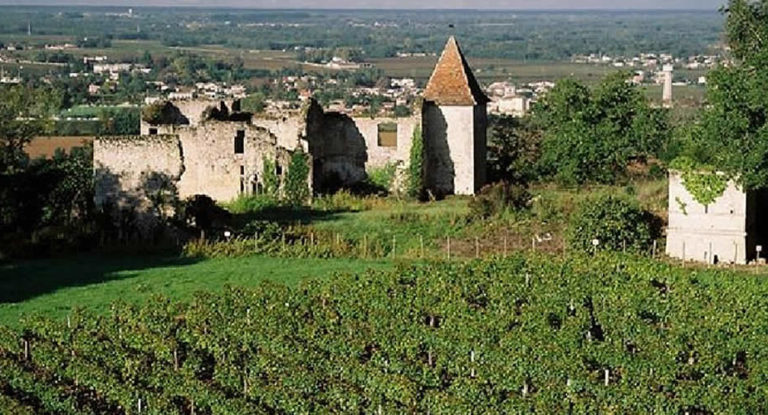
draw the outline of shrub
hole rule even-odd
[[[292,206],[302,206],[308,201],[310,194],[308,182],[309,168],[308,155],[299,147],[294,153],[291,158],[284,186],[285,201]]]
[[[624,249],[637,252],[643,252],[648,249],[656,233],[653,215],[642,209],[636,201],[625,196],[601,195],[585,199],[578,207],[571,218],[567,233],[567,238],[570,248],[586,252],[596,250],[611,250],[616,251]],[[599,241],[598,247],[593,246],[593,240]]]
[[[409,197],[420,197],[423,189],[423,156],[424,146],[421,128],[417,126],[413,133],[412,144],[410,151],[410,156],[408,168],[407,188],[406,190]]]
[[[473,218],[485,219],[499,215],[504,212],[510,210],[520,210],[528,207],[531,197],[525,185],[519,184],[511,184],[504,181],[484,186],[481,190],[472,200],[469,204],[470,214]]]
[[[237,198],[230,202],[225,207],[232,213],[239,214],[257,212],[267,209],[277,207],[279,206],[279,201],[273,197],[264,194],[260,195],[250,194],[240,194]]]
[[[370,181],[373,186],[387,192],[391,190],[397,170],[397,165],[393,163],[387,163],[384,167],[371,169],[368,175]]]

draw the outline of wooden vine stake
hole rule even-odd
[[[657,242],[656,240],[653,241],[652,250],[652,258],[654,259],[656,258]]]
[[[449,235],[447,238],[447,259],[450,260],[451,260],[451,240]]]
[[[471,350],[470,355],[470,360],[472,364],[472,366],[470,369],[470,376],[471,378],[475,378],[475,370],[474,366],[475,358],[475,354],[474,350]]]
[[[424,248],[424,240],[423,235],[420,235],[420,257],[423,259],[425,257]]]
[[[392,258],[395,259],[396,257],[396,246],[397,248],[396,241],[396,236],[393,236],[392,243]]]
[[[609,369],[605,369],[604,372],[604,385],[609,387],[610,373]]]
[[[141,398],[138,398],[138,405],[137,403],[138,409],[138,413],[141,414],[142,410],[142,402]]]
[[[506,258],[508,253],[508,236],[505,234],[503,242],[503,257]]]
[[[177,349],[174,349],[173,353],[174,365],[174,371],[178,371],[179,369],[179,361],[178,356]]]
[[[527,397],[529,389],[527,382],[528,381],[525,381],[522,389],[522,393],[523,397]]]
[[[479,258],[480,256],[480,247],[479,238],[477,237],[475,237],[475,244],[476,258]]]
[[[29,358],[29,344],[28,340],[24,339],[23,340],[23,348],[24,360],[28,360]]]

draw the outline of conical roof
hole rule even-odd
[[[444,49],[427,85],[424,95],[425,100],[432,101],[439,105],[452,106],[472,106],[482,104],[486,104],[489,100],[482,90],[474,76],[455,38],[451,35]]]

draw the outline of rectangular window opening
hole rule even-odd
[[[243,154],[244,152],[244,145],[245,131],[243,130],[238,130],[235,139],[234,146],[234,150],[235,154]]]
[[[379,147],[384,147],[397,148],[397,139],[398,125],[395,123],[382,123],[378,125],[378,140],[377,142]]]
[[[158,133],[158,129],[156,128],[149,128],[149,135],[157,135]]]

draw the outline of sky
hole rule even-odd
[[[130,6],[134,7],[149,6],[210,7],[275,8],[345,8],[404,9],[427,8],[444,9],[453,8],[476,9],[534,9],[538,10],[547,9],[692,9],[717,10],[726,0],[221,0],[214,2],[206,0],[9,0],[0,0],[0,5],[81,5],[104,6]]]

